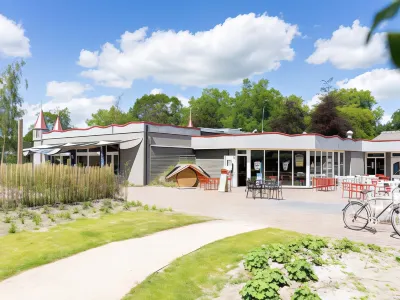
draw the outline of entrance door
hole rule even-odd
[[[112,165],[114,168],[114,173],[117,175],[119,172],[119,157],[118,152],[108,152],[107,155],[107,161],[106,159],[107,165]]]
[[[392,175],[391,177],[395,179],[400,179],[400,157],[392,157],[391,164],[392,162]]]
[[[246,186],[247,176],[247,156],[237,156],[237,160],[238,160],[237,165],[237,169],[238,175],[237,173],[238,182],[238,186]]]

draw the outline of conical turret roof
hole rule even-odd
[[[48,128],[45,121],[44,115],[42,110],[41,109],[37,120],[35,124],[34,129],[37,129],[48,130]]]
[[[53,127],[53,131],[63,131],[63,130],[60,120],[59,115],[58,115]]]

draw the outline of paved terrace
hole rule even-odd
[[[197,189],[185,189],[154,187],[134,187],[129,189],[129,200],[139,200],[146,204],[156,205],[160,207],[171,207],[176,211],[213,217],[223,219],[248,222],[250,224],[255,224],[313,234],[338,238],[346,237],[355,240],[367,243],[374,243],[379,245],[400,247],[400,237],[395,234],[391,225],[379,224],[376,233],[367,230],[361,231],[353,231],[345,228],[342,218],[342,208],[347,204],[347,199],[341,199],[341,191],[318,192],[310,189],[283,189],[284,200],[276,200],[245,198],[245,188],[234,188],[232,192],[226,193],[215,191],[205,191]]]

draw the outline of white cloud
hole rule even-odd
[[[332,63],[336,67],[340,69],[346,69],[367,68],[377,64],[384,63],[388,60],[388,55],[385,44],[385,33],[377,33],[373,35],[371,40],[367,46],[365,43],[366,37],[369,31],[369,27],[361,26],[359,20],[354,20],[352,27],[339,26],[341,27],[332,33],[332,37],[329,39],[318,39],[313,46],[316,48],[314,53],[305,60],[311,64],[322,64],[328,62]]]
[[[155,88],[151,90],[150,93],[152,95],[160,94],[163,93],[163,90],[158,88]]]
[[[79,64],[85,66],[91,65],[91,69],[82,72],[81,75],[93,79],[96,83],[107,86],[123,88],[129,88],[134,80],[152,78],[156,81],[184,86],[206,86],[212,84],[221,84],[241,82],[242,78],[278,69],[282,61],[289,61],[293,60],[295,53],[291,46],[292,41],[299,33],[297,25],[286,24],[281,18],[251,13],[227,19],[222,23],[207,31],[192,32],[186,31],[176,32],[172,30],[148,33],[148,28],[144,27],[132,32],[125,32],[118,41],[119,45],[105,43],[99,52],[81,51]],[[87,57],[97,57],[88,64]]]
[[[18,24],[14,21],[9,19],[3,15],[0,14],[0,55],[11,57],[27,57],[31,56],[30,49],[30,43],[29,39],[25,35],[25,31],[21,24]]]
[[[347,79],[340,81],[336,83],[340,88],[356,88],[360,90],[370,90],[373,96],[378,100],[388,100],[386,99],[398,100],[400,93],[400,71],[396,70],[386,69],[376,69],[364,73],[349,80]]]
[[[307,105],[311,108],[315,105],[320,103],[321,99],[320,100],[321,95],[319,94],[317,94],[313,96],[311,100],[307,102]]]
[[[88,68],[91,68],[97,66],[98,60],[98,51],[93,52],[82,49],[80,53],[79,61],[77,62],[80,66]]]
[[[184,107],[188,107],[189,105],[189,101],[190,99],[179,94],[176,97],[179,99]]]
[[[92,89],[93,88],[89,85],[85,85],[78,82],[62,82],[52,81],[47,83],[47,87],[46,96],[51,97],[57,100],[58,101],[63,101],[67,99],[70,99],[76,96],[78,96],[84,93],[84,91]]]
[[[387,124],[391,119],[391,115],[384,115],[382,118],[381,123],[383,124]]]
[[[88,87],[77,82],[49,82],[47,85],[47,96],[51,97],[50,101],[43,103],[43,111],[57,110],[57,108],[62,109],[66,107],[70,110],[71,122],[75,127],[87,127],[85,121],[92,116],[90,115],[100,109],[107,109],[115,103],[117,97],[109,95],[104,95],[96,97],[88,97],[83,94]],[[40,110],[40,104],[32,104],[24,103],[23,108],[26,112],[24,119],[24,133],[27,133],[29,127],[36,122],[37,114]],[[54,124],[47,124],[50,130]]]

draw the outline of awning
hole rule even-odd
[[[23,149],[23,155],[26,156],[33,153],[39,153],[45,155],[61,155],[66,156],[70,155],[63,154],[70,150],[77,149],[87,148],[91,148],[109,145],[116,145],[116,144],[120,145],[120,149],[129,149],[135,147],[140,144],[143,138],[139,138],[130,140],[122,141],[106,141],[84,142],[72,142],[62,144],[42,145],[34,147]]]

